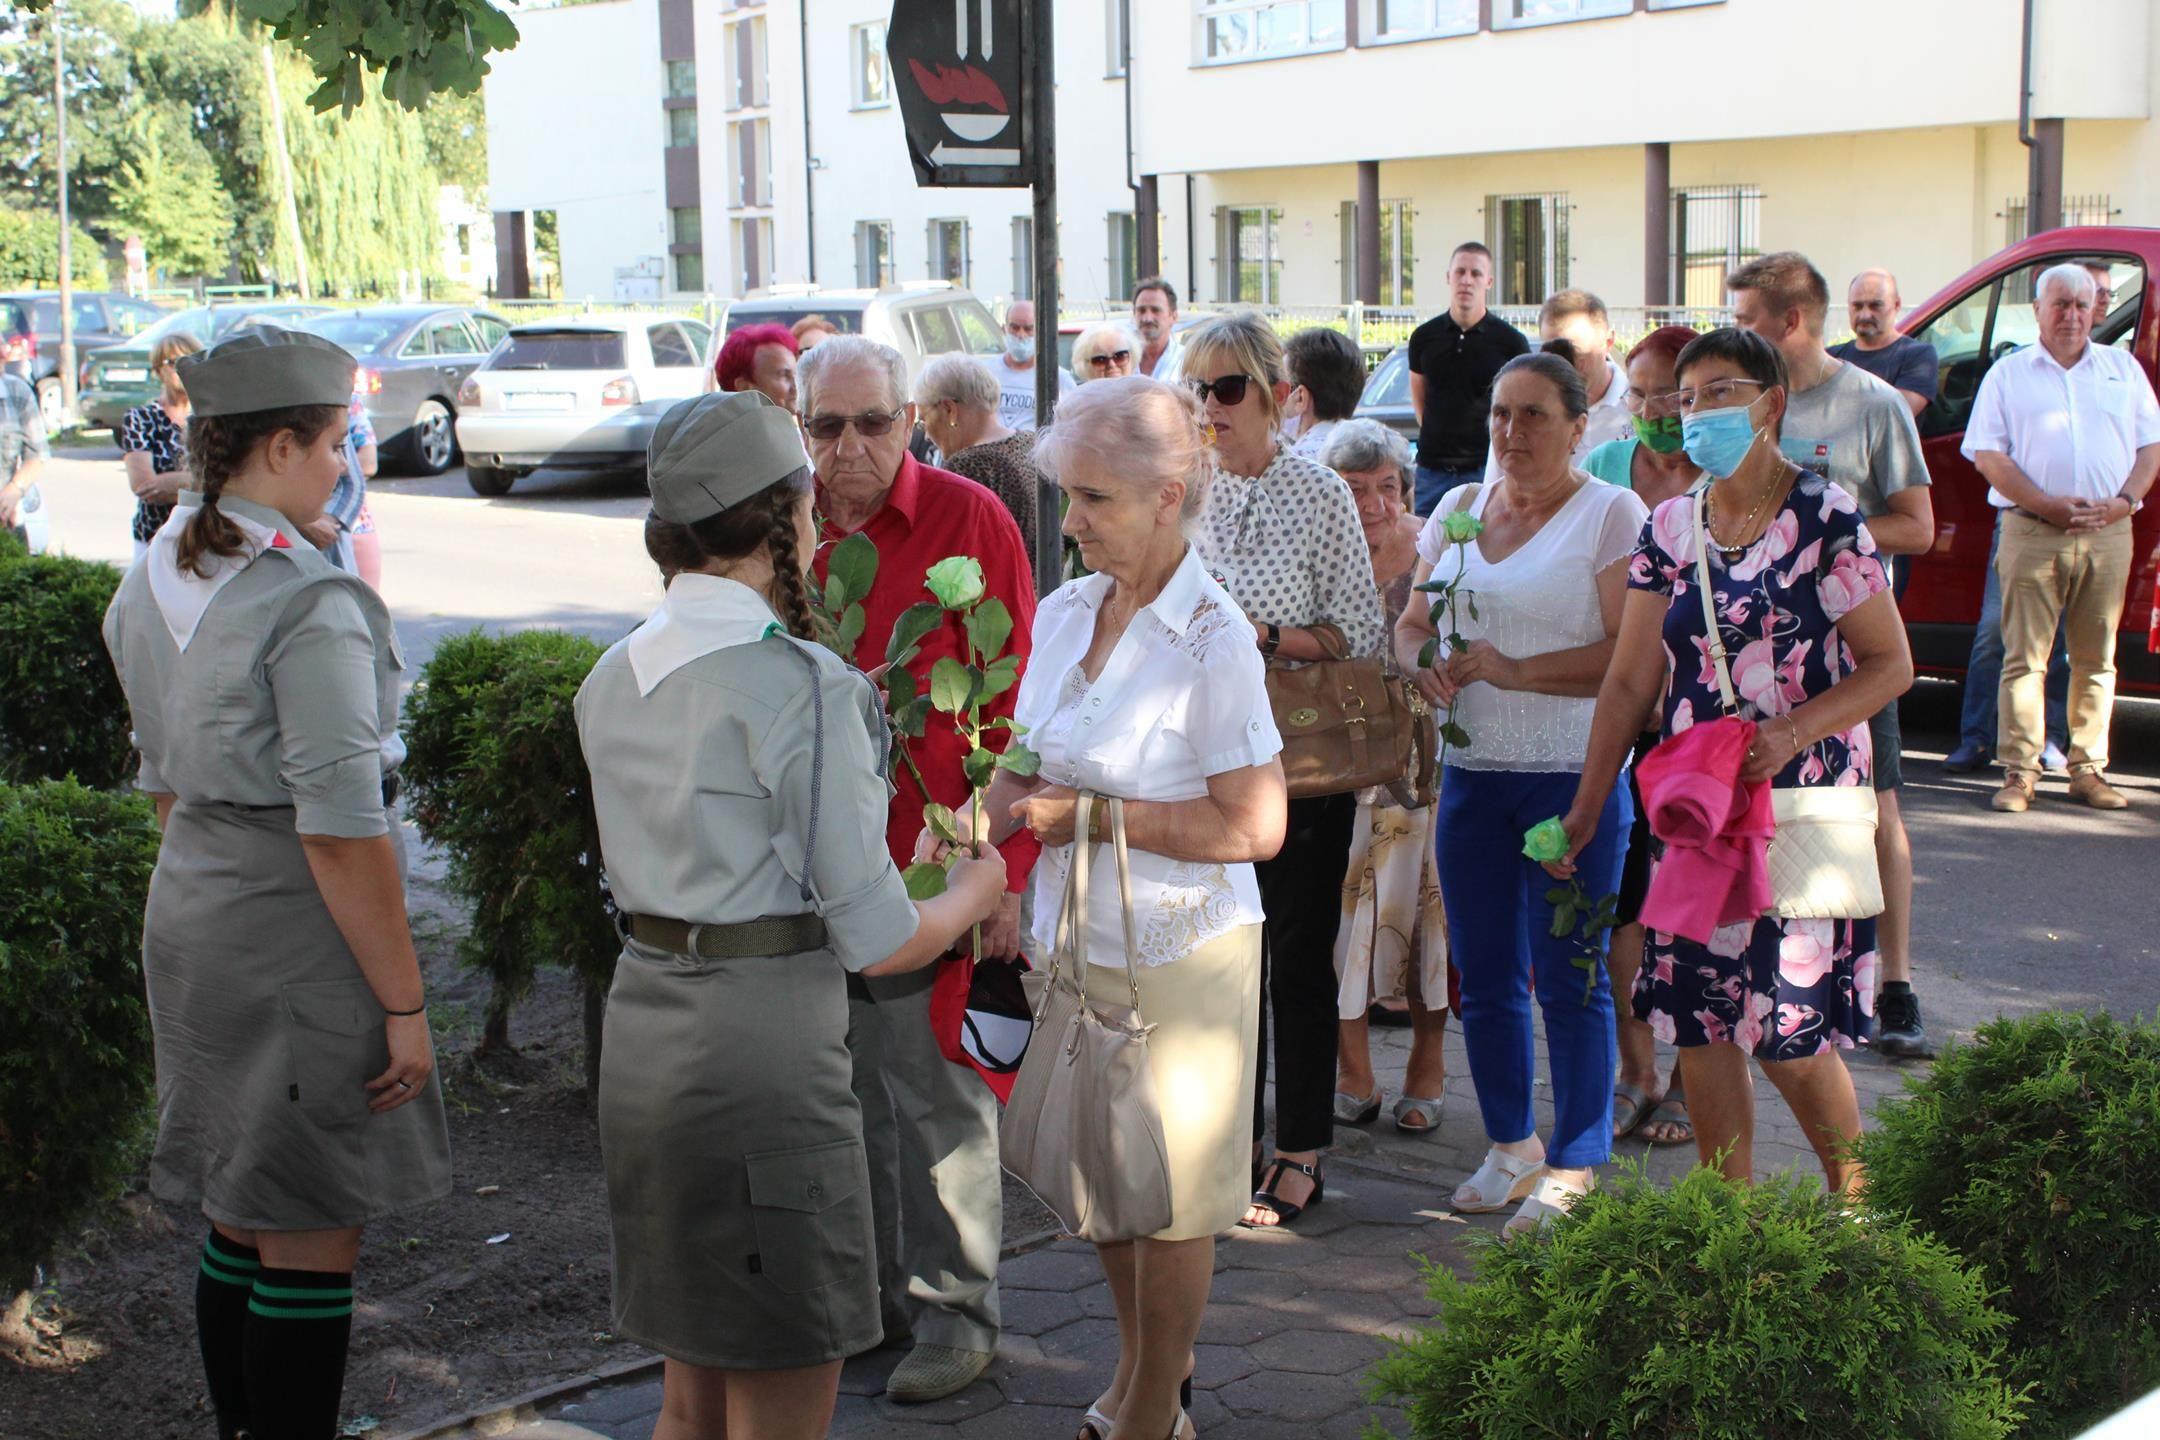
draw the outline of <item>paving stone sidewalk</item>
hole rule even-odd
[[[1325,1201],[1288,1233],[1235,1232],[1218,1245],[1217,1272],[1198,1350],[1193,1416],[1200,1431],[1241,1440],[1356,1440],[1374,1420],[1399,1435],[1398,1416],[1368,1402],[1363,1373],[1394,1336],[1432,1314],[1413,1256],[1428,1257],[1467,1273],[1472,1229],[1496,1234],[1506,1215],[1456,1217],[1445,1208],[1448,1194],[1481,1160],[1486,1145],[1457,1035],[1449,1036],[1446,1110],[1441,1130],[1425,1137],[1400,1136],[1385,1119],[1367,1127],[1338,1127]],[[857,1440],[926,1440],[955,1435],[978,1440],[1058,1440],[1071,1435],[1115,1367],[1116,1331],[1110,1300],[1090,1246],[1062,1240],[1008,1259],[1001,1269],[1005,1330],[998,1358],[984,1378],[959,1396],[928,1406],[896,1406],[881,1395],[899,1351],[879,1351],[847,1365],[831,1434]],[[446,1434],[445,1440],[491,1435],[521,1440],[649,1440],[660,1404],[660,1377],[654,1372],[600,1386]],[[1757,1081],[1757,1170],[1819,1174],[1813,1155],[1774,1090]],[[1865,1113],[1901,1089],[1900,1068],[1869,1053],[1849,1058]],[[1675,1178],[1694,1163],[1693,1145],[1654,1147],[1633,1139],[1616,1146],[1616,1158],[1642,1159],[1657,1178]],[[1390,1097],[1398,1093],[1409,1046],[1407,1031],[1375,1029],[1373,1060]],[[1549,1133],[1550,1105],[1541,1097],[1540,1131]],[[1548,1074],[1539,1037],[1539,1073]]]

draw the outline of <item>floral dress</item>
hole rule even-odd
[[[1663,1042],[1686,1046],[1728,1041],[1768,1062],[1797,1059],[1866,1041],[1872,1028],[1877,971],[1875,921],[1782,920],[1766,917],[1719,928],[1707,944],[1652,930],[1634,996],[1635,1011]],[[1788,713],[1852,673],[1856,663],[1836,628],[1841,618],[1889,586],[1851,494],[1820,476],[1804,471],[1762,537],[1729,566],[1713,546],[1709,567],[1741,718],[1755,720]],[[1721,699],[1697,585],[1692,496],[1682,495],[1657,507],[1631,562],[1630,587],[1669,597],[1662,635],[1669,682],[1661,732],[1668,738],[1721,713]],[[1872,754],[1864,723],[1810,745],[1772,781],[1776,788],[1871,784]]]

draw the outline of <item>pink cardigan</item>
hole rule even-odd
[[[1775,830],[1770,783],[1739,779],[1757,724],[1730,716],[1702,722],[1658,744],[1637,766],[1637,780],[1651,830],[1666,846],[1653,874],[1640,917],[1644,927],[1707,944],[1716,928],[1761,917],[1773,904],[1766,859],[1767,846]]]

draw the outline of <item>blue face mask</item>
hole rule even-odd
[[[1752,447],[1758,432],[1750,417],[1750,407],[1733,408],[1690,414],[1682,418],[1683,445],[1690,459],[1707,473],[1722,478],[1733,475]]]
[[[1029,363],[1034,360],[1036,344],[1034,337],[1018,337],[1008,333],[1003,336],[1003,348],[1010,361],[1016,365]]]

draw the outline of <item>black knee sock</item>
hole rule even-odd
[[[248,1304],[249,1315],[244,1344],[244,1368],[248,1411],[254,1440],[335,1440],[353,1308],[352,1274],[264,1267],[258,1272]]]
[[[249,1313],[248,1302],[260,1267],[259,1250],[220,1235],[214,1229],[204,1243],[196,1278],[196,1314],[200,1352],[221,1440],[233,1440],[249,1426],[243,1375],[243,1336]]]

